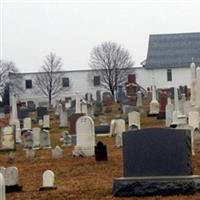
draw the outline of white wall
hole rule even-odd
[[[157,88],[161,88],[178,87],[181,85],[186,85],[189,87],[190,87],[191,77],[190,72],[190,68],[172,68],[172,81],[167,81],[167,69],[161,69],[147,70],[144,68],[136,68],[136,79],[138,84],[139,84],[146,89],[148,87],[155,84]]]

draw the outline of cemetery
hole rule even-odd
[[[178,88],[157,88],[153,86],[145,91],[137,84],[135,74],[129,74],[124,86],[120,85],[115,101],[110,93],[97,91],[95,101],[91,93],[87,93],[84,98],[77,91],[75,100],[59,100],[54,107],[48,108],[47,103],[41,101],[37,107],[33,102],[18,105],[17,96],[13,96],[10,114],[6,112],[0,120],[1,129],[0,144],[0,199],[14,200],[31,199],[44,200],[63,199],[97,199],[144,199],[149,200],[158,199],[172,200],[185,199],[200,199],[200,106],[200,93],[198,89],[200,76],[198,68],[192,62],[191,71],[193,78],[190,89],[182,86]]]

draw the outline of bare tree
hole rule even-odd
[[[11,87],[12,89],[14,84],[15,86],[15,88],[18,88],[20,84],[17,80],[18,79],[15,79],[15,83],[13,84],[12,81],[10,81],[10,74],[14,74],[18,72],[18,70],[15,65],[12,61],[0,60],[0,96],[2,96],[4,105],[5,104],[9,104],[9,95],[10,89]]]
[[[49,53],[51,54],[47,55],[42,66],[40,72],[36,75],[35,84],[42,94],[47,97],[49,102],[49,107],[51,104],[53,96],[54,97],[59,94],[62,90],[63,89],[62,84],[62,73],[60,73],[61,67],[62,67],[62,63],[61,58],[56,56],[57,55],[53,53]]]
[[[121,84],[126,80],[127,76],[131,69],[134,64],[130,55],[128,51],[117,44],[113,42],[105,42],[100,45],[93,48],[90,55],[90,60],[89,64],[92,69],[94,69],[96,75],[99,75],[101,78],[101,85],[111,92],[113,98],[115,97],[115,93],[117,89],[117,86]]]

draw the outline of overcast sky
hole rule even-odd
[[[116,42],[121,45],[129,51],[134,61],[136,67],[140,66],[140,62],[146,58],[148,45],[149,34],[171,33],[190,32],[200,32],[200,1],[188,0],[190,1],[174,0],[163,1],[161,0],[137,0],[121,0],[115,1],[107,0],[87,0],[72,0],[55,1],[51,0],[28,0],[20,1],[0,0],[0,35],[0,58],[13,61],[21,72],[31,72],[38,71],[46,55],[53,51],[58,56],[62,58],[64,70],[89,69],[88,63],[90,56],[90,52],[94,46],[98,45],[105,41],[111,41]]]

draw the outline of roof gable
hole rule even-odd
[[[145,68],[151,68],[149,69],[156,68],[164,68],[185,67],[189,67],[193,57],[194,61],[197,65],[200,64],[200,33],[181,33],[179,34],[166,34],[154,35],[150,35],[149,42],[148,50]]]

